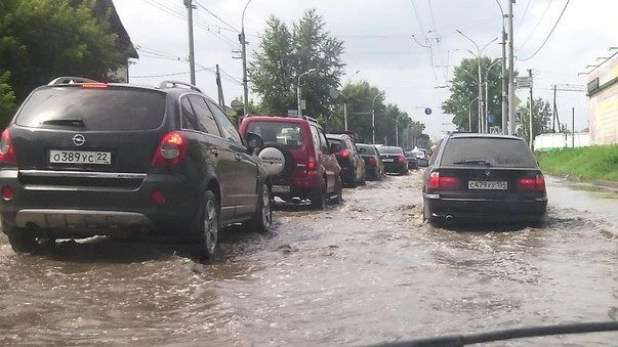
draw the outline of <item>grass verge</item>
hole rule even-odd
[[[618,181],[618,145],[610,145],[606,146],[596,146],[576,148],[567,148],[555,150],[538,154],[538,158],[541,169],[548,174],[557,175],[565,175],[574,176],[583,180],[601,180]]]

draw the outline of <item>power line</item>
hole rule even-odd
[[[532,59],[543,48],[550,38],[557,27],[563,16],[571,0],[567,0],[563,9],[553,27],[548,35],[541,45],[530,57],[523,59],[517,59],[520,61],[526,61]]]
[[[131,76],[132,79],[138,79],[155,78],[164,77],[177,76],[190,74],[190,72],[178,72],[176,73],[163,74],[155,75],[149,75],[135,76]],[[214,68],[204,68],[196,70],[196,72],[210,71]]]
[[[233,26],[222,19],[217,15],[208,9],[196,0],[194,0],[197,5],[212,16],[217,19],[222,23],[226,25],[233,30],[239,33],[241,32]]]
[[[553,0],[550,0],[543,13],[539,20],[528,36],[524,41],[519,47],[517,50],[517,51],[521,50],[530,39],[532,37],[536,30],[543,21],[544,18],[547,13],[553,2]]]
[[[527,6],[525,7],[524,14],[523,12],[520,22],[519,27],[518,34],[520,29],[521,31],[521,28],[524,22],[525,17],[528,12],[529,9],[532,2],[532,0],[529,0]]]

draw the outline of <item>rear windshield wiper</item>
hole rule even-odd
[[[66,126],[77,127],[85,127],[85,124],[82,119],[51,119],[53,120],[48,120],[41,122],[41,124],[56,125]]]
[[[483,164],[489,166],[491,165],[490,161],[487,159],[483,160],[477,159],[473,159],[475,160],[465,160],[454,162],[453,164],[457,165],[462,164]]]

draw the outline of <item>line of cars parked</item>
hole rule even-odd
[[[60,238],[74,239],[102,235],[125,237],[135,235],[197,241],[201,258],[210,259],[216,250],[220,229],[231,224],[241,223],[260,231],[268,230],[272,222],[272,203],[275,196],[287,201],[309,199],[313,207],[324,210],[329,202],[341,203],[343,188],[365,184],[367,179],[381,179],[385,172],[403,172],[400,155],[390,153],[390,148],[356,144],[347,134],[327,134],[316,121],[308,117],[299,118],[246,116],[238,130],[218,104],[195,86],[175,81],[164,81],[156,87],[103,83],[79,77],[61,77],[34,90],[21,105],[0,138],[0,217],[3,230],[15,252],[32,253]]]

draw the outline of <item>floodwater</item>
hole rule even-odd
[[[463,231],[440,229],[423,223],[421,216],[420,171],[407,176],[387,178],[381,182],[369,182],[366,187],[344,190],[345,204],[323,212],[310,211],[302,207],[283,206],[275,213],[276,225],[271,233],[264,235],[233,228],[222,242],[219,256],[213,264],[203,265],[195,262],[183,246],[139,243],[97,239],[83,243],[65,242],[39,256],[14,255],[4,236],[0,240],[0,345],[69,345],[274,346],[357,345],[538,325],[609,320],[618,317],[618,240],[618,200],[609,193],[573,189],[558,179],[549,180],[550,205],[547,224],[541,227],[492,228],[486,227]],[[530,346],[545,345],[598,346],[616,345],[617,333],[600,333],[575,336],[550,337],[503,342],[493,346]]]

